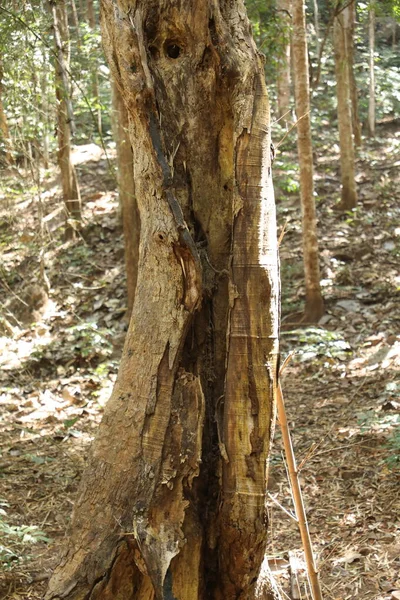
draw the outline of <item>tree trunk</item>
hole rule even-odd
[[[132,310],[136,286],[137,276],[140,229],[139,216],[135,194],[132,147],[129,135],[129,118],[124,102],[116,84],[113,81],[112,89],[114,133],[116,141],[117,151],[118,184],[123,230],[124,234],[125,258],[127,281],[128,307],[127,313],[130,318]]]
[[[370,2],[369,11],[369,93],[368,116],[368,125],[369,135],[374,138],[375,135],[375,80],[374,63],[375,41],[375,11],[374,4]]]
[[[354,37],[356,22],[356,6],[355,0],[348,6],[349,16],[348,26],[345,30],[347,35],[346,42],[346,49],[348,56],[350,93],[352,121],[352,127],[354,139],[354,143],[356,147],[361,146],[361,126],[358,114],[358,95],[357,84],[355,75],[354,60],[354,52],[355,48],[354,41]]]
[[[4,146],[4,156],[5,160],[8,165],[12,164],[14,161],[12,152],[13,146],[11,137],[6,116],[4,109],[3,102],[3,85],[2,81],[3,77],[3,68],[0,60],[0,130],[1,138],[3,142]]]
[[[65,235],[67,240],[73,238],[81,218],[81,201],[77,177],[71,158],[71,134],[74,130],[74,120],[70,95],[70,87],[68,75],[69,53],[68,23],[65,0],[59,0],[56,5],[51,4],[56,54],[55,66],[56,70],[57,123],[58,145],[58,161],[61,173],[63,197],[67,213],[67,219]]]
[[[319,58],[321,45],[320,42],[320,34],[319,17],[319,13],[318,0],[313,0],[314,14],[314,23],[316,39],[316,53]]]
[[[334,32],[333,30],[337,97],[337,105],[339,132],[341,175],[342,187],[340,208],[344,210],[351,210],[357,205],[357,195],[355,177],[354,144],[353,140],[351,106],[350,95],[349,72],[348,56],[346,52],[346,43],[347,35],[346,30],[350,21],[348,7],[336,14],[334,21]]]
[[[397,40],[396,37],[397,25],[397,21],[394,19],[392,19],[392,51],[395,51],[396,47]]]
[[[291,85],[290,70],[290,39],[291,17],[291,0],[277,0],[277,10],[280,11],[280,16],[285,26],[285,41],[282,56],[280,56],[278,65],[277,74],[278,111],[278,115],[285,125],[291,121],[290,110],[290,89]]]
[[[49,102],[47,81],[48,77],[47,70],[48,72],[47,54],[43,49],[42,54],[42,61],[40,78],[41,86],[41,100],[42,122],[42,148],[43,164],[46,170],[49,168]]]
[[[79,22],[79,18],[75,0],[71,0],[71,9],[72,19],[75,30],[76,42],[78,52],[79,51],[81,50],[81,40]]]
[[[141,224],[138,277],[131,320],[117,381],[92,448],[75,507],[67,553],[52,578],[45,598],[147,600],[246,600],[275,598],[265,566],[267,463],[275,413],[279,290],[275,214],[271,174],[269,104],[265,86],[263,64],[252,39],[243,3],[208,0],[182,3],[178,0],[102,1],[103,46],[129,114],[136,192]]]
[[[92,91],[92,95],[95,100],[97,106],[96,110],[97,118],[97,125],[98,131],[101,136],[102,132],[102,118],[99,87],[98,68],[97,61],[95,61],[91,68]],[[93,31],[96,27],[96,17],[94,5],[93,0],[87,0],[87,17],[89,25]]]
[[[316,217],[313,180],[313,162],[310,117],[309,74],[304,0],[292,0],[293,12],[293,25],[292,42],[295,78],[296,115],[298,120],[297,127],[298,152],[300,168],[300,190],[302,214],[303,248],[303,254],[306,293],[305,322],[318,322],[324,311],[324,305],[321,292],[320,283],[319,256],[316,223]]]

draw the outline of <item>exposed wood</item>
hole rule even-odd
[[[298,154],[300,167],[300,191],[302,215],[303,254],[306,294],[305,317],[306,322],[318,322],[324,311],[324,306],[320,284],[319,252],[318,246],[313,176],[313,159],[311,134],[310,109],[309,71],[306,32],[305,8],[304,0],[292,0],[293,14],[293,26],[292,41],[295,77],[295,96],[296,102]]]
[[[268,458],[275,414],[279,289],[275,213],[271,173],[269,108],[262,61],[253,42],[243,3],[206,0],[182,3],[177,0],[140,0],[129,2],[103,0],[101,13],[105,52],[129,113],[136,194],[141,225],[138,276],[131,321],[115,389],[109,401],[83,477],[66,555],[50,581],[46,599],[97,599],[254,600],[277,598],[264,559],[267,537],[265,503]]]

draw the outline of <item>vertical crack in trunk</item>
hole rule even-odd
[[[270,147],[268,98],[259,68],[253,79],[254,101],[250,126],[243,129],[236,143],[236,179],[241,206],[234,218],[233,234],[232,287],[234,294],[231,304],[224,409],[224,442],[228,459],[223,466],[223,502],[221,513],[220,559],[222,568],[222,598],[249,598],[253,596],[266,546],[265,498],[267,479],[266,465],[270,447],[274,407],[273,382],[276,370],[277,348],[277,333],[276,313],[278,301],[277,264],[277,247],[271,225],[274,221],[274,203],[270,177]]]
[[[230,3],[207,0],[184,3],[172,0],[102,0],[103,42],[113,75],[129,112],[136,194],[141,226],[138,272],[132,316],[115,389],[108,404],[88,461],[75,510],[67,554],[51,580],[46,599],[137,600],[257,600],[266,590],[259,577],[266,541],[264,514],[267,457],[270,445],[277,330],[277,254],[270,168],[269,110],[261,61],[256,52],[242,1]]]

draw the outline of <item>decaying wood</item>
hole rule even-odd
[[[275,211],[271,178],[269,110],[262,63],[251,37],[250,28],[242,2],[147,0],[128,1],[102,0],[102,26],[105,51],[130,118],[136,196],[141,224],[138,273],[132,316],[117,381],[92,448],[75,508],[67,551],[50,582],[46,598],[146,600],[269,599],[276,598],[265,564],[267,460],[271,441],[275,402],[279,295]]]

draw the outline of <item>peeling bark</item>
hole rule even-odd
[[[147,0],[128,1],[102,0],[102,26],[105,51],[129,115],[136,193],[141,226],[138,273],[132,316],[116,385],[109,401],[82,479],[66,553],[50,582],[46,598],[146,600],[249,600],[277,598],[264,559],[266,544],[266,494],[267,464],[275,412],[279,291],[274,199],[271,178],[269,107],[261,59],[254,44],[242,2]]]

